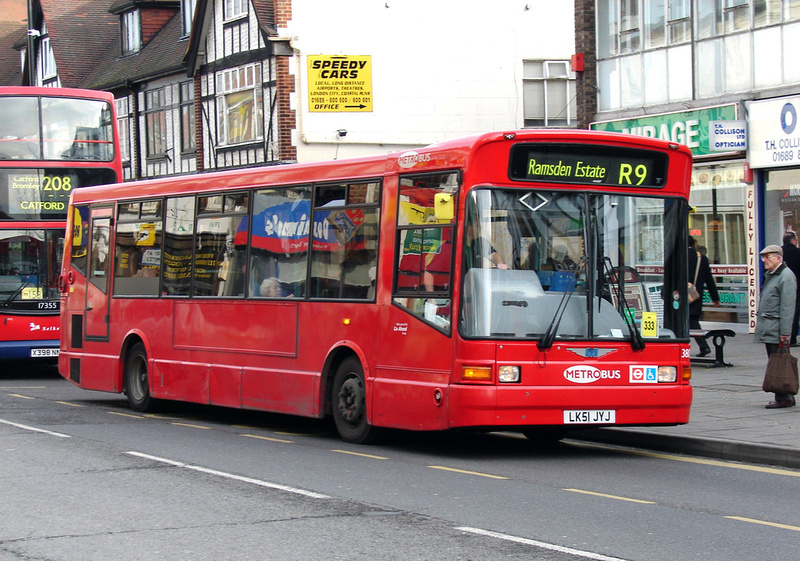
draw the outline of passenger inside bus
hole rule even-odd
[[[271,277],[264,280],[261,284],[259,290],[259,295],[263,297],[283,297],[283,291],[279,280],[275,277]]]
[[[474,233],[474,228],[471,221],[467,227],[467,239],[465,247],[465,270],[475,267],[482,268],[486,268],[509,269],[502,257],[492,245],[489,241],[481,237],[476,237]]]

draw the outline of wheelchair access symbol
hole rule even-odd
[[[637,366],[630,366],[629,381],[631,383],[657,383],[657,366],[651,366],[639,365]]]

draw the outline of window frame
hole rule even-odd
[[[236,146],[262,142],[264,138],[264,115],[263,104],[262,67],[259,62],[238,67],[223,70],[216,75],[218,110],[217,120],[218,132],[218,142],[220,146]],[[252,116],[248,127],[237,126],[242,131],[235,139],[231,139],[231,130],[236,128],[236,116],[230,108],[232,98],[250,92],[251,96],[245,102],[246,96],[238,104],[252,104]]]
[[[166,99],[166,87],[159,87],[144,92],[145,100],[145,121],[147,153],[147,159],[155,159],[166,158],[169,148],[168,139],[167,116],[168,105]]]
[[[135,54],[141,51],[142,45],[141,20],[141,11],[137,8],[123,12],[120,16],[121,50],[122,56],[127,56]]]
[[[224,0],[224,10],[223,21],[226,22],[238,20],[247,17],[249,10],[249,0]]]
[[[577,128],[578,124],[577,111],[577,79],[569,60],[544,60],[526,59],[522,61],[523,67],[523,124],[524,128],[535,127]],[[550,98],[554,96],[560,98],[555,102],[562,107],[560,112],[554,115],[553,102]],[[534,98],[542,100],[534,108]],[[557,118],[565,112],[567,117]],[[564,68],[559,72],[558,67]]]
[[[46,36],[41,39],[40,45],[39,68],[42,81],[48,80],[57,77],[58,71],[53,49],[49,36]]]
[[[192,154],[196,152],[196,118],[194,108],[195,99],[194,94],[194,81],[188,81],[179,83],[179,98],[181,129],[181,154]]]

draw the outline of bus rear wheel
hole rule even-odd
[[[149,389],[149,381],[147,355],[144,346],[140,341],[132,346],[126,358],[125,365],[125,385],[127,397],[130,406],[132,410],[143,412],[152,410],[155,405],[155,400],[151,397]]]
[[[342,439],[348,442],[360,444],[365,444],[373,442],[378,438],[380,431],[367,422],[366,399],[366,390],[362,365],[356,358],[351,357],[344,360],[337,370],[333,382],[331,397],[334,421],[338,432]]]

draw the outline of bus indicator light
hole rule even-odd
[[[491,367],[463,367],[462,374],[462,379],[468,381],[491,381]]]
[[[346,325],[350,325],[351,321],[350,318],[344,318],[342,321],[343,324]]]

